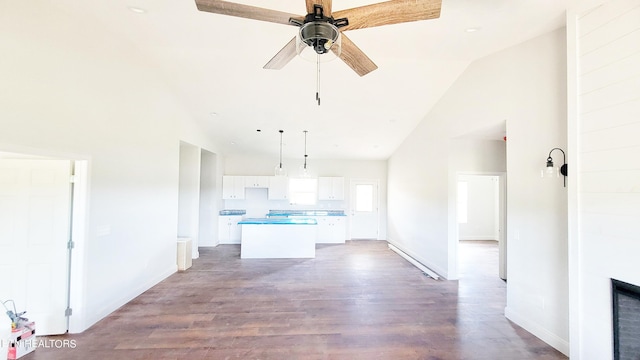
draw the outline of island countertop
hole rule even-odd
[[[312,218],[299,218],[250,218],[244,219],[238,222],[239,225],[317,225],[317,220]]]

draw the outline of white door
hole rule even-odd
[[[350,204],[351,208],[351,239],[378,239],[379,218],[378,209],[378,180],[352,180],[350,188],[351,200]]]
[[[28,311],[24,316],[36,322],[37,334],[42,335],[66,333],[67,329],[66,309],[68,284],[67,244],[69,239],[71,202],[71,162],[64,160],[0,160],[0,300],[5,301],[10,299],[14,300],[18,311]],[[4,326],[5,321],[1,321],[0,326]]]

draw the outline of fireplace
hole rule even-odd
[[[634,285],[613,279],[612,280],[613,329],[614,355],[614,360],[640,360],[640,286]]]

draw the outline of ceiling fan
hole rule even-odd
[[[268,69],[280,69],[293,59],[305,47],[311,47],[318,56],[331,51],[342,60],[359,75],[363,76],[378,68],[343,32],[349,30],[438,18],[441,10],[441,0],[394,0],[343,10],[332,12],[332,0],[306,0],[307,15],[304,16],[220,0],[195,0],[198,10],[207,12],[289,25],[300,27],[299,33],[280,50],[263,68]]]

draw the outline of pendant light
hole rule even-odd
[[[283,136],[283,130],[279,130],[280,136],[280,148],[279,161],[279,165],[276,166],[275,171],[275,176],[286,176],[286,170],[283,166],[282,161],[282,156]]]
[[[303,134],[304,132],[304,163],[301,168],[300,170],[300,174],[302,178],[307,178],[311,177],[310,171],[307,162],[308,155],[307,154],[307,135],[308,131],[304,129]]]

